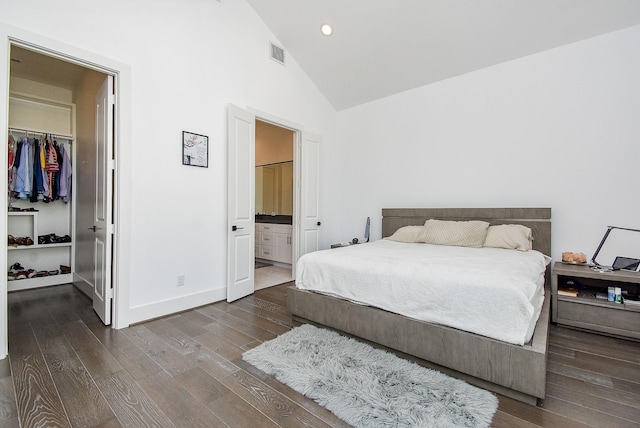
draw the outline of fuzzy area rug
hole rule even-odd
[[[393,354],[340,335],[335,332],[305,324],[244,353],[243,359],[326,408],[346,422],[357,427],[489,427],[498,405],[498,399],[493,394],[438,372],[400,358]]]

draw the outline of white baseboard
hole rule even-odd
[[[217,289],[181,297],[130,308],[128,315],[128,320],[130,325],[173,314],[195,308],[201,306],[225,300],[227,291],[225,286]]]

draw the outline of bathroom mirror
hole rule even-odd
[[[289,161],[281,163],[257,166],[255,175],[256,185],[256,194],[255,207],[256,213],[263,214],[288,215],[293,215],[293,162]]]

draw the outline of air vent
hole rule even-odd
[[[285,54],[284,49],[272,43],[270,43],[270,57],[275,61],[283,65],[285,64]]]

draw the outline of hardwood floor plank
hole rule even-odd
[[[82,321],[78,320],[66,323],[63,327],[64,336],[74,349],[76,353],[93,378],[99,378],[123,370],[122,366],[110,353],[94,335]]]
[[[547,371],[553,373],[576,379],[585,381],[585,382],[599,385],[612,388],[614,384],[610,376],[596,373],[573,366],[570,364],[564,364],[554,361],[550,358],[547,365]]]
[[[576,394],[581,394],[585,393],[597,397],[604,399],[608,399],[627,406],[633,406],[640,407],[640,390],[633,393],[609,387],[606,387],[596,384],[550,372],[547,375],[547,389],[552,385],[556,385],[571,389]]]
[[[218,354],[229,361],[232,361],[240,357],[244,351],[243,349],[227,341],[223,338],[208,331],[207,333],[200,335],[195,338],[198,342],[212,351]]]
[[[230,393],[229,389],[219,381],[215,379],[206,372],[197,366],[196,368],[192,369],[173,377],[201,403],[206,405],[226,394]]]
[[[171,326],[177,330],[191,338],[203,333],[206,331],[201,324],[198,323],[196,317],[190,317],[190,314],[195,314],[195,311],[188,311],[188,312],[177,315],[166,319],[166,322]]]
[[[248,343],[252,342],[256,339],[223,324],[215,322],[210,324],[209,324],[204,327],[205,331],[212,333],[241,348]]]
[[[586,354],[580,351],[576,351],[573,358],[550,352],[549,355],[549,361],[560,364],[568,365],[570,364],[575,367],[598,374],[605,374],[610,377],[640,384],[640,365],[593,354]]]
[[[286,307],[286,300],[284,306],[276,303],[274,303],[270,300],[264,298],[269,296],[261,293],[259,298],[258,295],[254,294],[246,297],[240,300],[239,303],[246,303],[259,308],[275,313],[283,314],[288,315],[290,320],[290,313]]]
[[[278,425],[245,401],[232,394],[228,394],[211,403],[211,407],[214,413],[229,427],[258,427],[262,428],[277,427]]]
[[[615,347],[606,346],[606,344],[594,344],[593,340],[587,342],[570,338],[557,336],[551,336],[549,342],[550,347],[570,349],[574,351],[579,351],[590,354],[598,355],[618,360],[640,364],[640,343],[638,343],[635,350],[632,343],[623,350]]]
[[[540,426],[531,423],[509,414],[498,410],[495,414],[492,420],[491,425],[492,428],[534,428]]]
[[[12,420],[18,421],[18,416],[15,393],[13,385],[13,379],[10,377],[3,377],[0,381],[0,426],[9,425]],[[8,363],[8,358],[0,360],[0,364],[7,360]]]
[[[261,316],[255,313],[246,311],[241,309],[236,309],[229,312],[229,315],[242,320],[248,323],[251,323],[260,327],[268,332],[278,335],[282,334],[290,330],[292,325],[292,322],[287,323],[290,325],[284,325]],[[261,338],[255,337],[258,339],[262,340]]]
[[[147,355],[143,350],[138,347],[120,330],[116,330],[100,325],[95,325],[88,326],[97,337],[100,342],[113,358],[136,380],[141,380],[154,375],[159,371],[163,371],[162,367]]]
[[[121,371],[101,378],[96,381],[98,386],[101,390],[113,409],[120,424],[124,427],[136,428],[143,427],[177,427],[162,411],[158,406],[138,385],[132,377],[125,371]]]
[[[153,333],[143,325],[139,325],[122,330],[122,333],[127,337],[161,367],[170,374],[175,375],[191,369],[195,367],[196,364],[187,359],[183,358],[183,355],[167,344],[164,340]]]
[[[242,359],[239,359],[233,362],[245,371],[261,381],[274,390],[287,397],[292,401],[305,409],[309,412],[330,425],[336,427],[349,427],[350,425],[340,419],[334,414],[318,404],[314,401],[297,392],[290,387],[278,381],[272,376],[266,374]]]
[[[72,426],[95,426],[103,423],[111,419],[115,416],[102,394],[95,384],[92,378],[64,336],[59,336],[39,340],[45,360]]]
[[[560,385],[550,384],[547,389],[547,396],[554,397],[567,402],[592,409],[600,409],[599,411],[614,418],[624,419],[628,421],[633,421],[640,422],[640,409],[637,405],[633,406],[622,404],[604,397],[594,396],[583,391],[577,391]]]
[[[265,341],[275,338],[277,335],[265,329],[260,326],[231,315],[217,308],[213,304],[206,307],[199,308],[198,311],[213,318],[218,322],[243,333],[258,340]]]
[[[220,355],[207,348],[205,348],[186,356],[195,362],[199,368],[203,370],[215,379],[220,379],[240,369],[228,360]]]
[[[200,349],[200,344],[195,341],[188,335],[179,330],[173,326],[165,319],[158,319],[144,324],[145,327],[156,335],[165,340],[163,341],[181,354],[184,355],[194,352]]]
[[[167,417],[178,427],[201,427],[205,428],[222,427],[226,426],[212,410],[210,406],[206,406],[200,403],[175,379],[166,373],[159,373],[157,376],[151,377],[139,382],[141,388],[162,410]]]
[[[545,409],[554,413],[561,414],[570,419],[595,427],[609,428],[613,427],[620,428],[638,428],[638,423],[618,418],[602,412],[598,410],[589,408],[569,402],[548,395],[545,399]]]
[[[252,297],[239,300],[236,304],[236,309],[243,309],[260,317],[275,323],[288,327],[292,327],[292,320],[291,315],[287,312],[280,312],[274,309],[274,305],[266,305],[266,307],[261,306],[260,301],[264,305],[266,301],[250,296],[247,297]],[[236,311],[230,311],[229,314],[234,314]]]
[[[521,420],[536,426],[547,427],[580,428],[586,426],[582,423],[573,421],[565,417],[561,414],[554,413],[546,408],[546,402],[543,408],[529,405],[504,396],[498,395],[499,401],[499,410],[504,413],[516,417]]]
[[[41,353],[32,330],[28,325],[23,327],[10,330],[10,351],[9,355],[16,398],[16,406],[21,424],[28,427],[49,426],[70,427],[71,425],[44,358]]]
[[[197,308],[194,310],[184,312],[180,314],[181,319],[186,320],[193,325],[203,329],[206,325],[216,321],[215,319],[204,314],[205,313],[198,312]],[[201,330],[196,336],[203,333]]]
[[[240,370],[222,379],[223,383],[240,397],[249,403],[272,420],[277,423],[278,426],[296,428],[301,426],[310,427],[328,427],[329,425],[299,406],[294,402],[271,388],[243,370]]]

